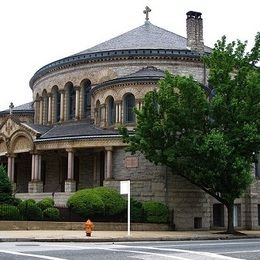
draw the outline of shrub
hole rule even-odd
[[[144,213],[145,213],[146,221],[150,223],[167,223],[169,219],[169,211],[166,205],[163,204],[159,202],[152,201],[148,201],[143,203]]]
[[[36,204],[36,201],[33,199],[26,199],[28,200],[24,200],[27,201],[29,203]]]
[[[73,212],[84,218],[88,218],[97,215],[97,216],[104,215],[105,207],[103,202],[101,198],[91,189],[84,189],[79,191],[78,191],[71,196],[68,200],[67,205]]]
[[[119,214],[125,210],[127,204],[125,199],[115,190],[110,188],[104,187],[98,187],[91,190],[100,197],[104,204],[105,208],[105,216],[113,216]]]
[[[29,200],[22,201],[19,205],[18,207],[24,221],[25,220],[42,220],[43,216],[42,214],[42,210],[37,206],[35,201],[31,199],[27,199]]]
[[[37,205],[43,212],[45,209],[52,208],[53,208],[54,204],[54,200],[51,198],[45,198],[43,199],[37,203]]]
[[[143,222],[145,219],[144,211],[142,203],[132,198],[130,200],[130,207],[131,221],[134,222]]]
[[[19,211],[17,207],[16,206],[8,205],[0,205],[0,220],[20,220],[21,218],[20,212]]]
[[[18,207],[19,205],[22,201],[20,198],[17,198],[13,197],[12,199],[12,203],[11,204]]]
[[[43,216],[44,220],[53,221],[51,220],[56,221],[60,219],[60,211],[56,208],[50,207],[52,208],[47,208],[44,210],[43,211]]]

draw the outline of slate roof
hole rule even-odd
[[[121,77],[111,80],[104,82],[96,86],[92,89],[92,92],[96,92],[94,91],[96,90],[105,86],[106,86],[118,83],[136,81],[143,81],[152,80],[157,81],[162,78],[164,77],[164,71],[161,70],[153,66],[147,66],[135,72],[122,77]]]
[[[68,139],[72,139],[89,138],[99,136],[99,137],[118,136],[118,132],[114,130],[106,130],[99,128],[88,122],[73,122],[65,124],[60,125],[56,125],[54,126],[41,136],[38,140],[39,141],[44,141],[47,139],[59,140]]]
[[[52,127],[50,126],[36,124],[30,123],[23,123],[24,125],[29,127],[36,131],[37,132],[41,134],[43,134],[50,130]]]
[[[147,20],[144,24],[118,36],[97,45],[80,52],[47,64],[38,70],[30,80],[30,87],[32,88],[35,81],[45,75],[57,69],[68,66],[80,64],[91,61],[98,61],[101,59],[111,59],[111,57],[127,57],[150,56],[161,56],[174,57],[179,56],[198,57],[202,54],[190,50],[187,46],[187,39],[184,37],[159,27],[154,25]],[[205,47],[205,52],[209,53],[212,49],[206,46]]]
[[[28,103],[27,103],[17,106],[13,108],[13,112],[14,114],[17,113],[32,113],[34,112],[33,103],[34,102],[30,102]],[[5,109],[7,110],[0,111],[0,114],[5,114],[9,113],[9,109]]]
[[[103,51],[117,50],[140,49],[170,49],[187,50],[187,42],[186,38],[164,29],[154,25],[149,21],[144,24],[123,34],[85,50],[76,54],[84,54]]]

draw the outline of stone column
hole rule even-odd
[[[68,120],[69,116],[69,91],[67,87],[64,92],[64,119],[65,121]]]
[[[28,189],[29,193],[39,193],[43,192],[43,183],[41,180],[41,155],[34,153],[33,155],[32,153],[32,158],[31,175],[31,181],[29,182]]]
[[[52,96],[50,92],[48,95],[48,124],[52,124]]]
[[[34,181],[35,179],[35,154],[32,154],[32,158],[31,169],[31,181]]]
[[[64,90],[60,90],[60,121],[63,122],[64,120]]]
[[[80,112],[80,87],[78,86],[73,87],[75,88],[76,92],[76,96],[75,111],[75,119],[78,120],[79,120],[80,116],[79,118]]]
[[[65,182],[65,192],[72,192],[76,191],[76,183],[74,179],[74,150],[72,149],[68,149],[66,150],[68,153],[68,163],[67,176],[67,180]]]
[[[138,99],[136,101],[136,105],[135,105],[138,110],[140,110],[142,107],[142,100]]]
[[[116,117],[115,120],[117,124],[118,122],[119,115],[118,110],[118,103],[115,103],[115,108],[116,112],[115,115],[116,113]]]
[[[14,182],[14,155],[8,155],[8,167],[7,171],[8,177],[11,182]]]
[[[100,107],[100,127],[105,127],[106,125],[106,105],[104,104],[103,103]]]
[[[122,122],[122,102],[118,103],[118,123],[121,124]]]
[[[34,122],[35,124],[39,123],[38,117],[39,115],[39,99],[38,97],[35,101],[34,106],[34,112],[35,110],[34,115]]]
[[[39,124],[43,124],[43,99],[41,96],[39,99]]]
[[[48,122],[48,97],[46,94],[43,98],[43,123],[45,126]]]
[[[15,159],[15,155],[11,154],[9,154],[8,157],[8,175],[9,179],[12,184],[13,191],[14,190],[16,190],[16,183],[14,181],[14,175]]]
[[[79,102],[79,118],[80,120],[84,118],[85,117],[84,110],[84,104],[85,106],[84,101],[84,88],[82,87],[80,87]]]
[[[106,174],[105,179],[108,180],[106,179],[111,179],[113,178],[112,171],[112,153],[113,147],[105,147],[106,153]]]

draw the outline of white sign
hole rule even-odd
[[[129,194],[130,192],[130,181],[128,180],[126,181],[120,181],[120,194]]]
[[[128,236],[130,236],[130,180],[126,180],[128,181],[120,181],[120,194],[127,194],[128,200],[127,214],[128,230]]]

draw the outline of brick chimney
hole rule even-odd
[[[186,13],[187,17],[186,21],[187,37],[187,47],[189,47],[192,51],[203,52],[204,52],[203,32],[203,21],[201,17],[202,13],[193,11],[190,11]]]

